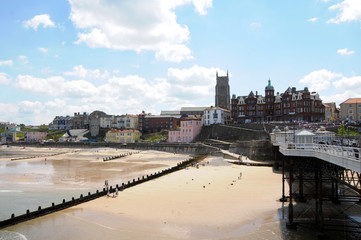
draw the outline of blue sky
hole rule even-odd
[[[173,110],[185,106],[214,106],[215,77],[217,70],[221,76],[229,70],[231,94],[246,95],[251,91],[263,94],[269,77],[276,92],[283,93],[289,86],[301,89],[307,86],[312,91],[318,92],[323,101],[340,103],[351,97],[361,97],[361,0],[305,0],[301,1],[275,0],[106,0],[33,1],[15,0],[1,2],[0,13],[0,121],[30,124],[49,124],[56,115],[72,115],[76,112],[90,112],[98,110],[111,114],[139,113],[143,110],[157,115],[162,110]]]

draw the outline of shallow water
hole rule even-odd
[[[37,210],[40,205],[43,208],[50,206],[53,203],[61,203],[64,199],[68,202],[72,197],[77,198],[82,194],[85,195],[89,192],[93,193],[103,189],[105,179],[109,180],[109,184],[114,186],[141,176],[152,173],[156,170],[164,169],[168,165],[159,163],[155,164],[151,164],[147,159],[139,161],[135,158],[105,162],[101,158],[108,156],[113,156],[130,151],[129,150],[101,149],[74,150],[68,149],[66,154],[50,157],[42,157],[31,159],[10,161],[13,156],[21,157],[32,156],[42,154],[53,154],[54,148],[47,151],[35,149],[36,153],[32,152],[29,148],[16,150],[12,147],[11,157],[6,160],[0,161],[0,220],[8,219],[13,213],[16,215],[25,214],[28,208],[30,211]],[[5,158],[4,149],[0,149],[0,157]],[[184,161],[187,157],[182,156]],[[178,159],[173,161],[175,166],[175,164]]]

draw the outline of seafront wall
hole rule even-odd
[[[269,140],[253,140],[251,141],[237,141],[236,143],[232,143],[229,148],[229,151],[233,153],[242,153],[246,156],[253,160],[274,160],[272,145]]]
[[[27,210],[25,214],[17,216],[14,214],[12,214],[10,219],[4,220],[0,222],[0,229],[5,227],[29,220],[52,213],[58,211],[98,198],[104,196],[108,195],[108,191],[105,187],[101,190],[98,190],[94,193],[88,192],[88,195],[81,195],[77,198],[73,197],[71,200],[67,201],[64,198],[61,204],[56,204],[52,203],[52,205],[44,208],[39,206],[37,211],[32,211]],[[114,187],[110,185],[109,192],[110,194],[115,193],[117,188],[120,192],[126,189],[137,185],[160,177],[173,172],[177,171],[197,162],[202,160],[206,155],[199,157],[190,159],[179,163],[175,166],[161,171],[156,172],[152,174],[140,177],[119,185],[118,184]]]

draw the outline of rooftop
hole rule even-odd
[[[340,105],[343,104],[350,104],[357,103],[361,103],[361,98],[349,98],[349,99],[341,103]]]

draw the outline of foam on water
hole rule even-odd
[[[24,191],[18,190],[0,190],[0,193],[20,193]]]
[[[0,231],[0,240],[27,240],[27,238],[23,235],[21,233],[9,231]]]

